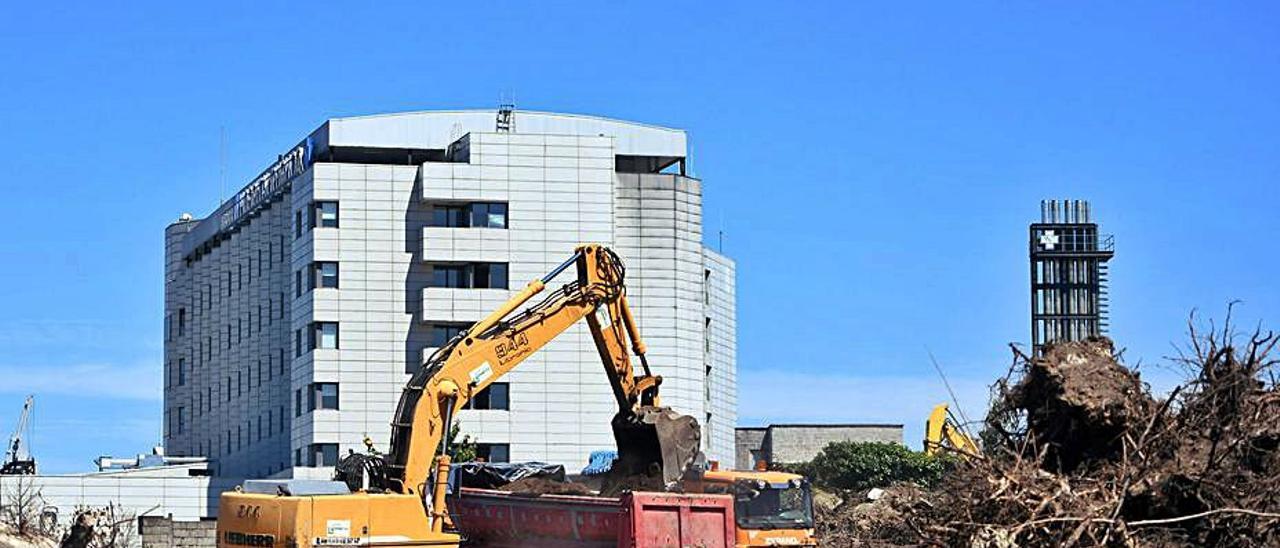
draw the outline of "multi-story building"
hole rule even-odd
[[[702,246],[702,181],[686,176],[686,137],[683,131],[586,116],[490,110],[404,113],[328,120],[209,216],[198,220],[186,216],[166,229],[165,439],[170,454],[208,456],[222,475],[257,476],[306,473],[296,467],[328,467],[349,450],[362,451],[366,435],[385,451],[393,412],[404,382],[435,348],[569,256],[580,241],[611,244],[626,261],[629,294],[656,373],[664,376],[663,403],[701,419],[708,457],[728,462],[734,453],[735,391],[734,263]],[[612,448],[609,420],[617,408],[588,330],[579,324],[472,401],[458,422],[490,460],[543,460],[580,468],[591,450]]]

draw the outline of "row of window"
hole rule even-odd
[[[230,265],[217,276],[220,282],[220,290],[217,295],[228,297],[232,295],[233,287],[237,290],[243,289],[247,278],[250,282],[262,276],[264,270],[271,271],[276,262],[282,263],[286,261],[286,255],[289,249],[282,235],[277,241],[268,241],[268,249],[257,249],[256,260],[252,255],[241,263],[237,263],[233,271]],[[212,283],[207,283],[201,288],[196,290],[192,296],[191,306],[197,316],[204,310],[212,309],[215,303],[215,291]],[[176,330],[179,336],[185,334],[186,320],[185,309],[179,309]],[[166,318],[166,330],[172,336],[174,319],[171,315]]]
[[[432,271],[432,287],[475,289],[509,289],[508,263],[480,263],[446,264],[434,264]]]
[[[275,436],[277,431],[284,433],[287,429],[287,418],[285,414],[285,409],[282,405],[278,410],[268,410],[266,415],[258,415],[257,420],[257,440],[259,441]],[[187,418],[187,407],[179,406],[170,414],[169,435],[179,435],[185,433]],[[253,421],[247,421],[245,431],[249,432],[249,437],[252,438],[253,430]],[[199,454],[205,454],[203,448]]]
[[[431,226],[436,227],[459,228],[487,228],[508,229],[508,204],[501,202],[476,202],[465,204],[443,204],[434,206],[432,210]]]

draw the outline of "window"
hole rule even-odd
[[[336,466],[338,459],[338,445],[331,443],[323,443],[321,444],[312,444],[310,447],[310,457],[309,466],[315,467],[330,466]]]
[[[507,228],[507,213],[508,207],[506,203],[488,202],[476,202],[478,203],[439,205],[435,206],[432,211],[432,226],[439,227],[464,228],[496,228],[503,229]]]
[[[335,410],[339,409],[339,391],[337,383],[313,383],[311,386],[311,395],[308,407],[309,411],[320,409],[330,409]]]
[[[296,210],[294,218],[294,235],[295,239],[300,238],[303,232],[304,226],[303,219],[304,221],[304,210]]]
[[[319,201],[314,203],[314,209],[312,214],[311,227],[334,228],[338,228],[339,224],[338,209],[338,202],[328,201]]]
[[[507,203],[476,203],[471,205],[471,227],[497,228],[502,229],[507,228]]]
[[[433,324],[430,326],[428,346],[438,348],[444,346],[455,337],[469,328],[471,324],[459,323],[454,324]]]
[[[257,429],[258,433],[257,440],[260,441],[263,439],[264,432],[263,427],[263,416],[258,414],[257,421]]]
[[[500,463],[504,463],[509,462],[510,457],[509,450],[509,444],[500,444],[478,443],[476,447],[477,458],[485,462]]]
[[[282,433],[286,431],[286,419],[285,406],[280,406],[278,411],[279,423],[279,428]]]
[[[295,417],[301,416],[302,412],[302,389],[296,389],[294,401],[295,405]]]
[[[186,312],[185,308],[179,308],[178,313],[178,336],[184,336],[186,329]]]
[[[236,379],[236,396],[240,398],[243,394],[243,378],[242,371],[237,371]]]
[[[334,322],[313,322],[311,332],[311,336],[309,350],[318,349],[339,349],[338,328],[338,323]]]
[[[177,368],[177,384],[181,386],[185,385],[186,376],[185,375],[186,366],[185,365],[185,358],[179,358]]]
[[[302,356],[302,345],[303,339],[302,330],[295,330],[295,335],[294,339],[295,343],[295,358]]]
[[[302,466],[302,448],[296,448],[294,455],[294,466]]]
[[[185,429],[185,407],[179,406],[177,409],[177,434],[182,434]]]
[[[274,411],[269,409],[267,417],[267,436],[274,436]]]
[[[339,288],[339,279],[338,274],[339,270],[337,262],[316,262],[311,265],[310,288],[313,289],[317,287],[324,288]]]
[[[433,266],[432,279],[432,287],[459,288],[485,288],[508,289],[508,265],[504,263],[469,263],[467,264],[438,264]]]
[[[466,409],[489,410],[509,410],[509,383],[503,382],[495,382],[474,396],[467,404]]]
[[[257,362],[258,380],[258,386],[262,385],[264,381],[264,369],[262,360],[258,358]]]
[[[301,297],[303,290],[303,270],[295,271],[295,279],[294,283],[295,291],[295,297]]]
[[[232,385],[232,381],[230,376],[226,376],[226,390],[225,401],[230,401],[231,399]]]

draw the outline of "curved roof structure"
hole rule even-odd
[[[427,111],[396,113],[331,119],[316,132],[327,135],[327,145],[334,146],[443,149],[463,135],[473,132],[495,133],[498,110],[493,109],[475,110]],[[515,110],[513,133],[519,134],[611,136],[615,138],[616,153],[620,155],[686,157],[686,133],[681,130],[586,115]]]

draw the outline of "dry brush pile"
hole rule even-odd
[[[1121,365],[1107,339],[1052,346],[1042,358],[1031,359],[1016,352],[1015,367],[994,387],[994,402],[983,433],[985,457],[962,461],[933,489],[894,488],[873,513],[864,504],[819,516],[827,545],[1044,546],[1280,546],[1280,389],[1271,352],[1278,342],[1274,335],[1257,333],[1236,345],[1229,326],[1202,336],[1192,332],[1192,344],[1179,362],[1188,368],[1189,379],[1163,399],[1154,398],[1137,373]]]

